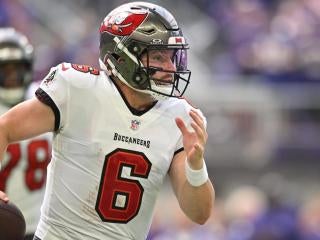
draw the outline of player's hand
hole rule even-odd
[[[0,191],[0,199],[6,202],[10,201],[9,200],[8,196],[4,193],[5,192]]]
[[[183,138],[184,151],[186,152],[188,162],[191,168],[195,170],[201,169],[203,165],[203,161],[205,146],[207,141],[208,135],[206,131],[204,122],[202,117],[195,110],[191,110],[189,113],[192,119],[191,126],[194,131],[189,131],[186,126],[184,122],[180,117],[175,119],[176,123],[182,134]]]

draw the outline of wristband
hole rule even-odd
[[[188,163],[187,159],[186,158],[185,167],[186,178],[190,185],[191,185],[195,187],[201,186],[203,184],[208,180],[208,174],[206,165],[204,159],[203,162],[203,167],[200,169],[199,170],[195,170],[191,169]]]

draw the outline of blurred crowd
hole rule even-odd
[[[186,240],[190,239],[235,240],[320,240],[320,192],[317,180],[320,152],[320,102],[318,90],[320,81],[320,0],[179,0],[173,1],[165,0],[152,2],[161,4],[171,10],[181,23],[191,43],[191,69],[193,73],[191,87],[200,98],[210,94],[211,98],[197,102],[208,117],[209,144],[207,158],[209,173],[217,189],[217,199],[212,219],[205,226],[197,226],[187,221],[173,201],[171,194],[158,201],[158,205],[149,240]],[[66,1],[58,0],[0,0],[0,27],[11,26],[27,35],[36,49],[35,72],[35,81],[40,80],[46,75],[50,68],[61,62],[68,62],[98,66],[98,27],[107,12],[117,5],[128,1],[77,0]],[[269,184],[256,184],[254,177],[257,171],[264,174],[277,172]],[[200,94],[196,88],[203,84],[208,94]],[[239,179],[247,179],[245,184],[241,186]]]
[[[210,240],[316,240],[320,239],[320,192],[312,196],[306,197],[302,204],[297,205],[294,201],[287,199],[282,199],[277,196],[275,192],[267,194],[259,188],[253,185],[239,186],[222,199],[218,197],[213,212],[213,216],[207,224],[202,226],[196,225],[189,221],[185,218],[171,195],[159,201],[155,219],[148,240],[189,240],[193,239]]]
[[[79,64],[85,64],[94,66],[98,66],[98,27],[102,18],[95,15],[94,9],[84,8],[83,5],[74,2],[46,1],[37,1],[29,0],[25,1],[15,0],[0,0],[0,27],[9,26],[13,27],[27,36],[35,47],[36,56],[34,66],[34,77],[35,81],[39,81],[49,72],[50,68],[62,62],[71,62]]]
[[[217,37],[208,39],[203,58],[207,59],[213,74],[236,76],[228,79],[237,80],[239,75],[250,76],[242,79],[276,82],[313,82],[317,83],[320,77],[320,48],[318,39],[320,35],[320,4],[318,0],[285,0],[281,1],[269,0],[192,0],[186,1],[178,0],[178,4],[189,6],[205,14],[210,27],[209,31],[217,31]],[[103,1],[72,1],[65,3],[59,0],[50,1],[22,0],[0,0],[0,26],[12,26],[26,33],[35,44],[40,43],[38,61],[48,58],[43,64],[47,67],[60,61],[74,60],[83,61],[96,65],[95,57],[97,53],[97,26],[109,10],[113,7],[127,1],[108,1],[108,5]],[[167,0],[160,2],[179,15],[186,24],[198,19],[190,19]],[[197,34],[188,33],[191,38],[200,38]],[[156,3],[161,1],[151,1]]]
[[[254,80],[274,82],[313,82],[318,83],[320,79],[320,46],[318,40],[320,36],[320,4],[318,0],[285,0],[281,1],[269,0],[201,0],[192,2],[209,15],[218,27],[219,37],[217,43],[220,46],[217,54],[215,54],[212,63],[212,68],[214,72],[224,74],[237,75],[241,74],[256,77]]]

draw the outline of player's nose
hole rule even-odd
[[[174,63],[173,63],[171,59],[169,61],[168,59],[165,63],[165,69],[169,71],[176,71],[176,67]]]

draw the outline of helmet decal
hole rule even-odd
[[[144,20],[147,16],[147,12],[141,13],[142,12],[137,13],[129,12],[122,12],[117,14],[106,17],[102,24],[101,25],[100,29],[100,33],[107,32],[108,32],[114,35],[121,36],[126,36],[131,34]]]
[[[177,37],[170,37],[168,40],[168,44],[174,44],[172,45],[177,44],[185,44],[185,40],[184,37],[179,36]]]

